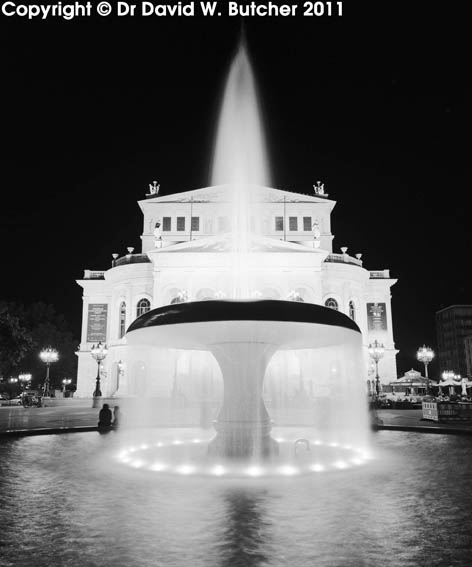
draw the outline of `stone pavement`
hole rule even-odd
[[[55,429],[84,428],[94,428],[97,426],[99,409],[92,408],[92,399],[88,400],[71,400],[67,404],[48,407],[36,408],[38,407],[25,408],[21,406],[0,406],[0,433],[24,430],[49,430]],[[111,408],[116,404],[111,400],[104,400],[102,401],[110,403]]]
[[[99,409],[92,408],[92,399],[71,399],[69,400],[58,400],[56,406],[37,408],[24,408],[20,406],[0,406],[0,434],[8,434],[12,432],[27,434],[27,432],[46,433],[75,430],[83,431],[97,428]],[[379,429],[406,430],[436,433],[455,433],[472,434],[472,422],[446,423],[440,423],[429,421],[422,421],[422,410],[391,410],[378,410],[377,415],[382,422]],[[101,402],[108,402],[112,408],[118,400],[105,399]]]
[[[388,429],[409,430],[421,432],[442,433],[457,433],[472,434],[472,422],[452,422],[440,423],[427,420],[422,420],[422,410],[405,410],[385,409],[377,411],[377,416],[382,422],[378,429]]]

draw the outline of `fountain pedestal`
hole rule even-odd
[[[251,342],[224,342],[216,344],[209,345],[209,349],[215,357],[221,369],[224,383],[224,394],[222,406],[214,424],[217,434],[209,446],[209,454],[225,457],[235,458],[266,457],[278,453],[278,444],[270,437],[271,421],[262,397],[262,389],[265,372],[270,359],[277,349],[276,345],[259,342],[255,343]]]

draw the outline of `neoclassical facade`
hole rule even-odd
[[[232,212],[232,188],[228,186],[209,187],[171,195],[159,196],[159,186],[154,183],[145,199],[138,202],[143,214],[142,251],[137,253],[131,248],[121,257],[115,254],[111,268],[103,271],[85,270],[84,277],[77,282],[83,289],[83,318],[78,370],[77,397],[90,397],[94,389],[97,366],[91,355],[91,346],[100,341],[107,344],[109,352],[101,367],[101,388],[104,396],[134,396],[146,391],[158,395],[166,395],[165,389],[175,391],[179,375],[192,372],[183,352],[175,351],[172,355],[156,352],[153,364],[128,359],[125,332],[130,323],[148,310],[175,302],[235,297],[235,239],[242,238],[234,230],[234,216]],[[247,221],[250,233],[245,236],[244,281],[249,297],[311,302],[341,311],[356,321],[363,334],[366,380],[372,380],[374,376],[366,347],[376,339],[384,345],[385,353],[379,364],[379,373],[382,383],[389,383],[397,377],[392,321],[390,288],[397,280],[390,278],[389,270],[370,270],[364,267],[360,254],[351,255],[346,247],[333,254],[331,216],[335,203],[318,183],[312,196],[258,186],[251,188],[251,200]],[[290,371],[297,374],[296,364]]]

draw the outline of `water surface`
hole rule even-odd
[[[361,467],[301,477],[237,481],[221,478],[171,478],[118,465],[113,459],[120,446],[119,434],[113,432],[108,435],[94,433],[42,436],[10,440],[0,445],[0,566],[55,566],[203,566],[339,567],[352,566],[468,566],[471,558],[470,535],[472,531],[470,477],[472,442],[469,438],[399,432],[380,432],[373,437],[374,460]]]

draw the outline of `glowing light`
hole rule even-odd
[[[337,447],[339,446],[338,443],[334,442],[333,442],[328,445],[331,447]]]
[[[310,469],[314,472],[321,472],[325,469],[324,468],[322,465],[318,464],[315,464],[310,467]]]
[[[361,465],[365,462],[362,459],[358,458],[353,458],[352,460],[351,458],[351,463],[352,463],[356,465]]]
[[[191,465],[184,465],[177,467],[176,472],[180,474],[186,475],[193,474],[191,473],[195,472],[195,467]]]
[[[201,443],[201,440],[197,438],[193,439],[192,442],[196,444]]]
[[[147,450],[149,448],[147,444],[142,444],[140,447],[141,450]]]
[[[298,468],[288,465],[279,468],[278,471],[281,474],[287,476],[292,476],[299,473],[300,472]]]
[[[275,441],[280,443],[285,442],[285,439],[280,437],[276,438],[275,437]]]
[[[151,470],[156,472],[160,472],[168,468],[167,465],[166,465],[162,463],[156,462],[157,463],[153,463],[149,468]]]
[[[156,447],[162,447],[163,445],[163,443],[162,442],[158,442],[156,445]]]
[[[343,461],[338,461],[334,463],[334,466],[339,469],[343,469],[348,468],[348,464]]]
[[[319,440],[315,440],[314,443],[314,445],[318,445],[317,446],[321,445],[321,442]]]
[[[173,445],[181,445],[182,443],[182,441],[180,440],[174,440],[173,443]]]
[[[224,475],[226,471],[224,467],[221,465],[217,465],[211,469],[211,474],[218,476]]]
[[[246,473],[248,476],[255,477],[262,476],[264,473],[264,469],[260,468],[262,467],[255,466],[253,466],[246,469]]]
[[[130,462],[130,466],[131,466],[134,468],[141,468],[144,464],[142,460],[137,459]]]

